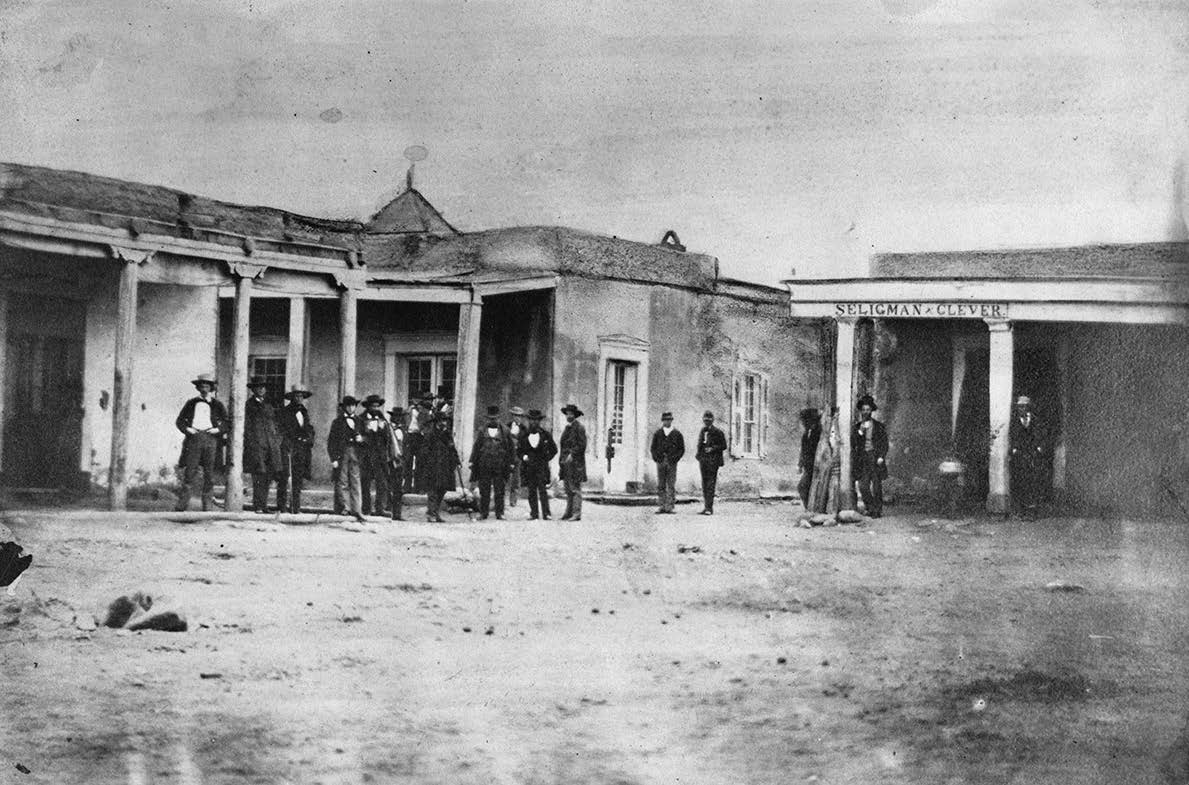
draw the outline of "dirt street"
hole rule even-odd
[[[361,532],[329,524],[281,525],[266,519],[172,523],[166,514],[12,512],[5,521],[35,561],[10,598],[0,594],[0,660],[4,669],[4,702],[0,710],[0,782],[39,783],[682,783],[1165,783],[1183,755],[1169,753],[1186,727],[1189,529],[1182,523],[1046,520],[1038,522],[945,521],[909,514],[859,526],[795,529],[790,504],[723,504],[720,516],[654,516],[651,509],[594,506],[582,523],[524,521],[523,503],[507,522],[381,523]],[[189,616],[187,632],[85,631],[86,619],[115,596],[139,589],[183,605]]]

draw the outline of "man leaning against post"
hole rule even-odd
[[[713,413],[708,410],[703,413],[703,427],[699,433],[696,458],[699,463],[704,501],[704,507],[699,515],[712,515],[716,490],[718,470],[724,465],[723,455],[727,449],[727,442],[724,432],[714,424],[715,418]]]
[[[223,435],[227,432],[229,424],[226,409],[223,403],[214,398],[215,380],[209,375],[201,374],[192,381],[199,394],[185,403],[175,422],[176,427],[185,435],[179,464],[182,469],[182,480],[175,509],[180,512],[187,509],[199,468],[203,473],[203,482],[201,494],[202,509],[207,512],[213,508],[214,473]]]
[[[654,433],[651,444],[651,455],[657,467],[657,475],[659,502],[658,514],[675,514],[675,488],[677,464],[684,455],[685,449],[683,434],[673,426],[673,416],[671,412],[664,412],[661,418],[662,426]]]
[[[252,475],[252,507],[254,512],[262,514],[267,511],[267,500],[270,486],[275,480],[279,488],[281,480],[281,438],[275,408],[266,398],[268,387],[264,377],[253,377],[247,385],[252,394],[245,403],[244,420],[244,438],[241,470]],[[228,509],[237,509],[231,505]]]

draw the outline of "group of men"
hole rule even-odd
[[[391,515],[392,520],[402,520],[404,492],[409,488],[414,469],[427,495],[427,520],[441,522],[441,506],[447,492],[463,484],[460,457],[452,439],[450,403],[440,394],[416,412],[397,406],[384,413],[384,398],[372,394],[361,400],[349,395],[342,399],[326,441],[335,489],[335,512],[363,521],[365,515]],[[566,423],[558,441],[542,425],[542,411],[512,406],[509,421],[501,422],[499,406],[487,406],[485,425],[479,429],[468,457],[469,482],[479,489],[479,518],[505,518],[505,496],[514,507],[521,492],[528,498],[529,520],[550,519],[551,462],[556,456],[567,505],[560,520],[582,520],[588,440],[580,409],[572,402],[561,409]],[[247,382],[250,395],[244,409],[244,437],[241,470],[252,477],[252,510],[267,513],[269,489],[276,484],[276,509],[281,512],[300,512],[304,483],[310,479],[315,432],[305,401],[313,394],[297,385],[285,394],[286,405],[277,409],[267,399],[268,383],[257,376]],[[177,510],[187,510],[200,470],[202,510],[213,509],[213,487],[230,421],[225,405],[215,397],[216,381],[206,374],[191,380],[199,394],[185,403],[175,423],[184,436]],[[651,442],[651,458],[656,462],[660,504],[657,514],[674,513],[677,463],[685,456],[684,436],[673,425],[673,413],[665,412]],[[728,441],[707,410],[697,442],[696,457],[700,467],[704,499],[703,515],[712,515],[718,473]]]
[[[1052,455],[1047,443],[1047,433],[1033,411],[1031,397],[1021,394],[1015,401],[1015,411],[1009,426],[1009,461],[1010,483],[1013,511],[1026,520],[1035,518],[1044,499],[1046,470],[1051,467]],[[882,484],[888,473],[887,462],[889,443],[886,426],[872,415],[878,408],[872,395],[863,395],[858,402],[858,419],[852,429],[850,442],[852,473],[868,516],[881,517],[884,502]],[[816,408],[806,408],[800,412],[803,430],[798,470],[800,474],[798,493],[806,508],[810,509],[810,492],[816,471],[823,471],[826,467],[815,465],[820,440],[823,434],[822,416]],[[828,421],[831,428],[838,411],[835,406]],[[828,438],[837,439],[836,430]]]

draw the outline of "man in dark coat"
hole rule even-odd
[[[341,500],[344,506],[358,522],[363,520],[361,501],[360,456],[364,440],[362,425],[359,418],[355,413],[359,401],[349,394],[340,401],[340,414],[332,421],[327,442],[327,448],[332,467],[336,472],[336,494]]]
[[[559,450],[550,432],[539,427],[543,416],[538,409],[530,409],[527,414],[528,423],[526,429],[522,431],[518,441],[517,452],[519,457],[521,477],[528,496],[530,513],[529,520],[536,520],[539,516],[547,521],[551,518],[548,496],[548,488],[550,481],[550,462]]]
[[[427,487],[427,521],[436,522],[444,522],[441,516],[441,504],[446,492],[456,487],[456,473],[461,465],[458,453],[449,432],[450,422],[449,415],[443,412],[432,418],[432,428],[426,435],[421,451],[424,462],[425,480]]]
[[[364,398],[364,410],[360,417],[364,441],[360,457],[361,461],[361,502],[363,514],[388,515],[388,476],[390,441],[390,430],[382,409],[385,400],[378,395],[372,394]],[[373,506],[372,489],[374,485],[375,491],[375,498]]]
[[[390,496],[392,507],[391,519],[395,521],[403,520],[402,511],[404,488],[405,459],[407,439],[404,408],[395,406],[389,413],[388,423],[389,431],[388,471]]]
[[[703,427],[699,433],[696,458],[699,463],[704,501],[704,509],[698,514],[705,515],[712,515],[716,489],[718,471],[724,464],[723,456],[728,447],[724,432],[714,424],[715,418],[713,413],[708,410],[703,413]]]
[[[175,422],[176,427],[185,435],[179,464],[183,472],[175,510],[182,511],[187,509],[199,468],[203,473],[203,482],[201,494],[202,508],[206,512],[213,508],[214,474],[223,439],[229,428],[229,423],[225,406],[213,396],[216,385],[215,379],[204,374],[191,381],[200,394],[185,403]]]
[[[864,394],[858,402],[859,422],[854,426],[851,436],[852,471],[858,479],[860,493],[868,515],[873,518],[881,518],[883,505],[882,482],[887,476],[886,457],[889,447],[886,429],[883,423],[873,419],[872,414],[878,409],[872,396]]]
[[[514,465],[512,441],[507,429],[498,422],[499,406],[492,405],[487,407],[487,423],[477,434],[469,457],[470,481],[478,484],[480,496],[480,520],[489,518],[493,493],[496,520],[502,520],[504,516],[505,479]]]
[[[267,512],[267,501],[269,488],[274,479],[279,479],[281,470],[281,440],[274,407],[265,399],[268,384],[262,377],[253,377],[247,385],[252,394],[245,405],[243,460],[241,471],[252,474],[252,506],[255,513]]]
[[[432,429],[432,398],[425,398],[418,401],[412,401],[409,416],[405,463],[406,492],[421,492],[425,490],[424,467],[421,457],[421,448],[427,435]]]
[[[661,417],[662,427],[653,433],[650,452],[657,467],[659,506],[656,514],[675,514],[675,488],[677,464],[684,455],[685,447],[683,435],[673,425],[673,416],[671,412],[664,412]]]
[[[559,473],[567,499],[566,511],[561,520],[581,520],[582,504],[582,484],[587,480],[585,456],[587,445],[587,435],[584,427],[577,419],[584,414],[575,404],[569,403],[561,411],[568,421],[559,440],[560,456],[560,464]]]
[[[1046,464],[1052,460],[1043,423],[1032,410],[1031,398],[1022,394],[1016,400],[1016,411],[1009,426],[1010,490],[1014,505],[1023,519],[1032,521],[1037,516],[1044,494],[1044,481],[1046,477]]]
[[[312,450],[315,434],[308,410],[303,402],[313,394],[297,385],[284,395],[288,404],[281,409],[278,415],[281,438],[281,475],[277,493],[277,510],[300,513],[301,495],[305,481],[311,479]],[[291,496],[288,492],[291,482],[292,488]]]
[[[803,430],[798,468],[800,475],[798,486],[798,493],[806,510],[810,509],[809,497],[814,475],[816,450],[821,436],[821,414],[816,408],[805,408],[799,413]]]

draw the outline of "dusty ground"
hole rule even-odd
[[[719,517],[653,516],[648,508],[591,507],[584,522],[386,523],[375,534],[331,526],[219,521],[184,524],[145,514],[23,512],[7,521],[36,562],[10,599],[0,594],[0,649],[6,699],[0,710],[0,782],[55,783],[797,783],[1164,783],[1160,764],[1186,724],[1189,527],[1172,523],[1051,520],[1030,524],[978,521],[948,526],[919,515],[887,518],[870,526],[797,530],[789,504],[724,504]],[[190,632],[81,632],[72,622],[116,595],[138,588],[178,599],[190,612]],[[1044,585],[1057,580],[1081,584],[1085,591],[1049,591]]]

